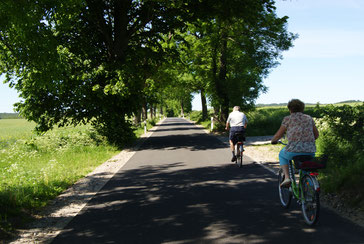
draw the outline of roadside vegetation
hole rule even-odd
[[[24,119],[0,119],[0,239],[11,236],[14,230],[32,218],[33,215],[50,201],[81,178],[91,172],[98,166],[119,152],[120,148],[109,144],[106,138],[97,133],[90,124],[74,127],[57,128],[40,135],[34,133],[35,123],[29,122]],[[144,132],[144,123],[134,127],[135,137],[140,137]],[[155,125],[158,119],[154,118],[147,121],[147,129]]]
[[[325,154],[329,156],[326,169],[321,171],[320,178],[322,189],[327,193],[331,193],[341,197],[351,206],[364,210],[364,136],[364,103],[356,102],[347,102],[331,105],[309,105],[305,107],[305,112],[313,117],[320,132],[320,136],[316,143],[318,154]],[[246,112],[249,122],[247,136],[256,136],[273,135],[280,126],[283,117],[289,114],[288,109],[282,106],[274,106],[260,107],[252,111]],[[211,120],[202,120],[202,115],[200,111],[193,111],[190,115],[191,120],[193,120],[209,129],[211,128]],[[218,133],[224,133],[224,124],[218,124],[214,126],[214,131]],[[278,153],[281,148],[279,145],[266,145]],[[212,110],[210,114],[212,117]]]

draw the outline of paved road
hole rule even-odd
[[[295,203],[288,211],[280,208],[276,186],[276,180],[273,174],[245,157],[245,165],[241,169],[229,162],[231,155],[226,146],[213,136],[208,135],[201,129],[183,119],[168,118],[144,143],[138,151],[67,226],[64,230],[52,243],[187,243],[321,243],[364,243],[364,230],[327,210],[322,208],[320,221],[317,227],[309,228],[304,224],[299,207]]]

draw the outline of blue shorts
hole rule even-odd
[[[279,156],[279,161],[280,165],[287,165],[289,164],[289,160],[292,160],[293,157],[299,155],[304,155],[315,156],[315,153],[311,153],[295,152],[289,152],[284,149],[286,148],[284,148],[280,151]]]
[[[236,144],[238,140],[235,135],[236,134],[243,134],[245,137],[245,128],[242,126],[235,126],[230,128],[229,136],[229,140],[230,140],[234,143],[232,144]]]

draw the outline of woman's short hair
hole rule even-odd
[[[292,113],[299,112],[303,112],[305,107],[305,104],[301,101],[298,99],[293,99],[289,101],[287,106],[291,113],[292,111]]]
[[[234,106],[233,111],[240,111],[240,106]]]

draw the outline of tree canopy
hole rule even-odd
[[[22,116],[37,123],[37,130],[46,131],[56,125],[61,126],[69,124],[91,123],[112,142],[121,145],[132,135],[131,122],[130,118],[139,114],[141,110],[172,103],[188,110],[191,106],[191,92],[200,92],[210,100],[217,115],[224,119],[229,107],[234,104],[247,105],[252,104],[256,98],[265,88],[262,84],[262,80],[277,63],[280,53],[290,47],[295,36],[286,29],[287,17],[280,18],[275,15],[274,0],[227,0],[223,1],[201,0],[176,0],[172,1],[146,0],[50,0],[37,1],[19,0],[1,0],[0,5],[0,72],[6,75],[6,80],[10,86],[18,90],[23,100],[15,106]]]

